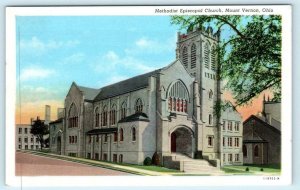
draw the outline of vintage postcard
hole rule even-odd
[[[264,6],[132,6],[58,7],[7,7],[6,12],[6,158],[6,185],[17,186],[184,186],[217,185],[291,185],[292,165],[291,148],[291,5]]]

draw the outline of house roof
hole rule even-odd
[[[140,112],[133,114],[122,119],[117,123],[122,123],[136,121],[144,121],[149,122],[148,116],[144,113]]]
[[[254,115],[251,115],[250,117],[243,122],[243,126],[244,125],[249,122],[253,120],[254,120],[262,124],[262,125],[266,125],[265,126],[270,128],[272,130],[278,133],[281,133],[281,128],[278,128],[269,124],[264,120],[258,116]]]
[[[151,76],[156,74],[160,72],[161,69],[160,69],[140,75],[133,77],[129,79],[118,82],[111,85],[106,86],[100,89],[100,93],[96,96],[94,100],[97,101],[109,98],[123,94],[142,89],[148,86],[148,78]]]
[[[54,121],[51,121],[49,124],[61,123],[63,120],[63,118],[60,118]]]

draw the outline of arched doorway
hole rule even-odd
[[[190,128],[189,130],[187,127],[181,126],[183,127],[176,128],[171,134],[171,140],[170,144],[171,146],[170,148],[172,153],[180,153],[188,156],[193,157],[193,133]]]

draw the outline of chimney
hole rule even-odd
[[[51,119],[50,117],[51,111],[51,109],[50,105],[46,105],[45,108],[45,124],[49,124],[51,120],[49,119]]]

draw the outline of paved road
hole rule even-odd
[[[34,155],[26,153],[16,152],[16,175],[19,176],[77,176],[112,176],[133,175],[126,173],[122,172],[103,168],[90,166],[88,165],[67,161],[59,160],[52,158]]]

